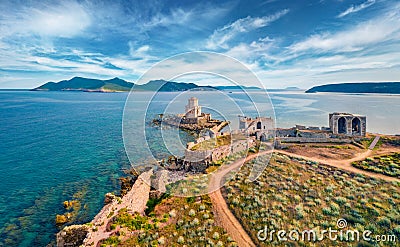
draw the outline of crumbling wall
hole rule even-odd
[[[233,142],[232,143],[231,148],[231,152],[234,153],[240,152],[246,150],[249,146],[249,140],[245,139],[247,140],[240,140]]]
[[[297,133],[296,134],[296,129],[292,128],[290,129],[276,129],[275,133],[276,135],[276,137],[295,137]]]
[[[286,143],[284,142],[291,143],[351,143],[352,141],[351,139],[347,138],[316,138],[298,137],[281,137],[276,139],[278,140],[276,141],[280,141],[280,143]]]
[[[153,188],[158,191],[164,193],[166,192],[166,184],[168,184],[169,177],[168,172],[167,170],[160,170],[155,173],[155,178],[151,180],[152,186]]]
[[[309,138],[329,138],[329,133],[325,132],[320,132],[304,131],[298,131],[298,137]]]
[[[187,149],[186,148],[184,157],[185,161],[190,162],[211,161],[212,157],[212,150],[189,150]]]
[[[151,177],[153,173],[153,170],[149,170],[148,172],[145,172],[140,175],[130,191],[129,191],[127,195],[124,196],[123,201],[127,201],[129,202],[127,206],[128,212],[132,213],[137,212],[143,214],[146,208],[146,205],[149,198],[149,195],[151,187]]]
[[[224,146],[220,146],[212,150],[212,156],[211,161],[216,161],[225,157],[231,154],[231,145],[222,145]]]

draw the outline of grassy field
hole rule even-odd
[[[194,246],[237,246],[235,242],[226,234],[224,230],[215,224],[210,201],[208,196],[193,198],[171,197],[163,199],[148,216],[132,215],[123,210],[119,212],[114,216],[112,225],[108,226],[110,230],[114,229],[118,230],[116,234],[103,241],[102,246]]]
[[[316,242],[278,241],[276,236],[271,242],[269,238],[265,241],[257,239],[257,233],[266,227],[270,230],[300,231],[313,229],[318,232],[330,228],[337,229],[337,221],[342,218],[346,220],[349,225],[344,229],[357,230],[361,233],[366,230],[372,231],[372,236],[379,234],[396,236],[398,242],[400,238],[400,184],[386,182],[366,177],[362,175],[356,175],[330,167],[307,161],[274,154],[269,164],[256,182],[248,182],[249,166],[245,166],[238,172],[233,180],[228,183],[224,190],[224,195],[228,204],[232,211],[242,224],[257,246],[379,246],[383,244],[372,241],[356,242],[332,241],[325,236],[324,240]],[[393,246],[399,246],[392,242],[388,242],[382,245]],[[259,159],[257,162],[266,162]]]
[[[400,178],[400,153],[396,153],[394,154],[386,155],[371,157],[373,158],[367,158],[363,161],[353,162],[352,165],[357,168],[382,174],[394,177]]]
[[[380,141],[384,144],[390,145],[396,147],[400,147],[400,137],[398,136],[384,136],[386,137],[381,137]]]

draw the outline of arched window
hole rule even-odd
[[[347,133],[346,120],[344,117],[340,117],[338,121],[338,133],[344,134]]]
[[[257,129],[262,129],[262,126],[261,128],[262,124],[263,123],[259,122],[257,124]]]
[[[357,134],[360,135],[361,133],[361,122],[359,118],[358,117],[354,117],[356,118],[353,118],[352,123],[352,132],[353,134]]]

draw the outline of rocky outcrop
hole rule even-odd
[[[112,193],[106,193],[105,197],[104,202],[105,205],[109,204],[116,200],[117,200],[117,196]]]
[[[65,227],[56,235],[57,243],[57,247],[72,246],[81,246],[83,243],[89,230],[89,226],[85,225],[72,225],[70,226]]]

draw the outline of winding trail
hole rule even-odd
[[[233,214],[229,208],[220,190],[221,184],[225,175],[232,171],[241,167],[241,165],[250,160],[255,158],[260,155],[264,155],[273,152],[270,150],[251,155],[245,158],[242,158],[218,170],[211,178],[209,186],[209,191],[213,191],[209,195],[212,201],[213,211],[217,224],[225,229],[227,232],[239,246],[243,247],[248,246],[256,246],[250,237],[247,233],[243,228],[241,224]]]

